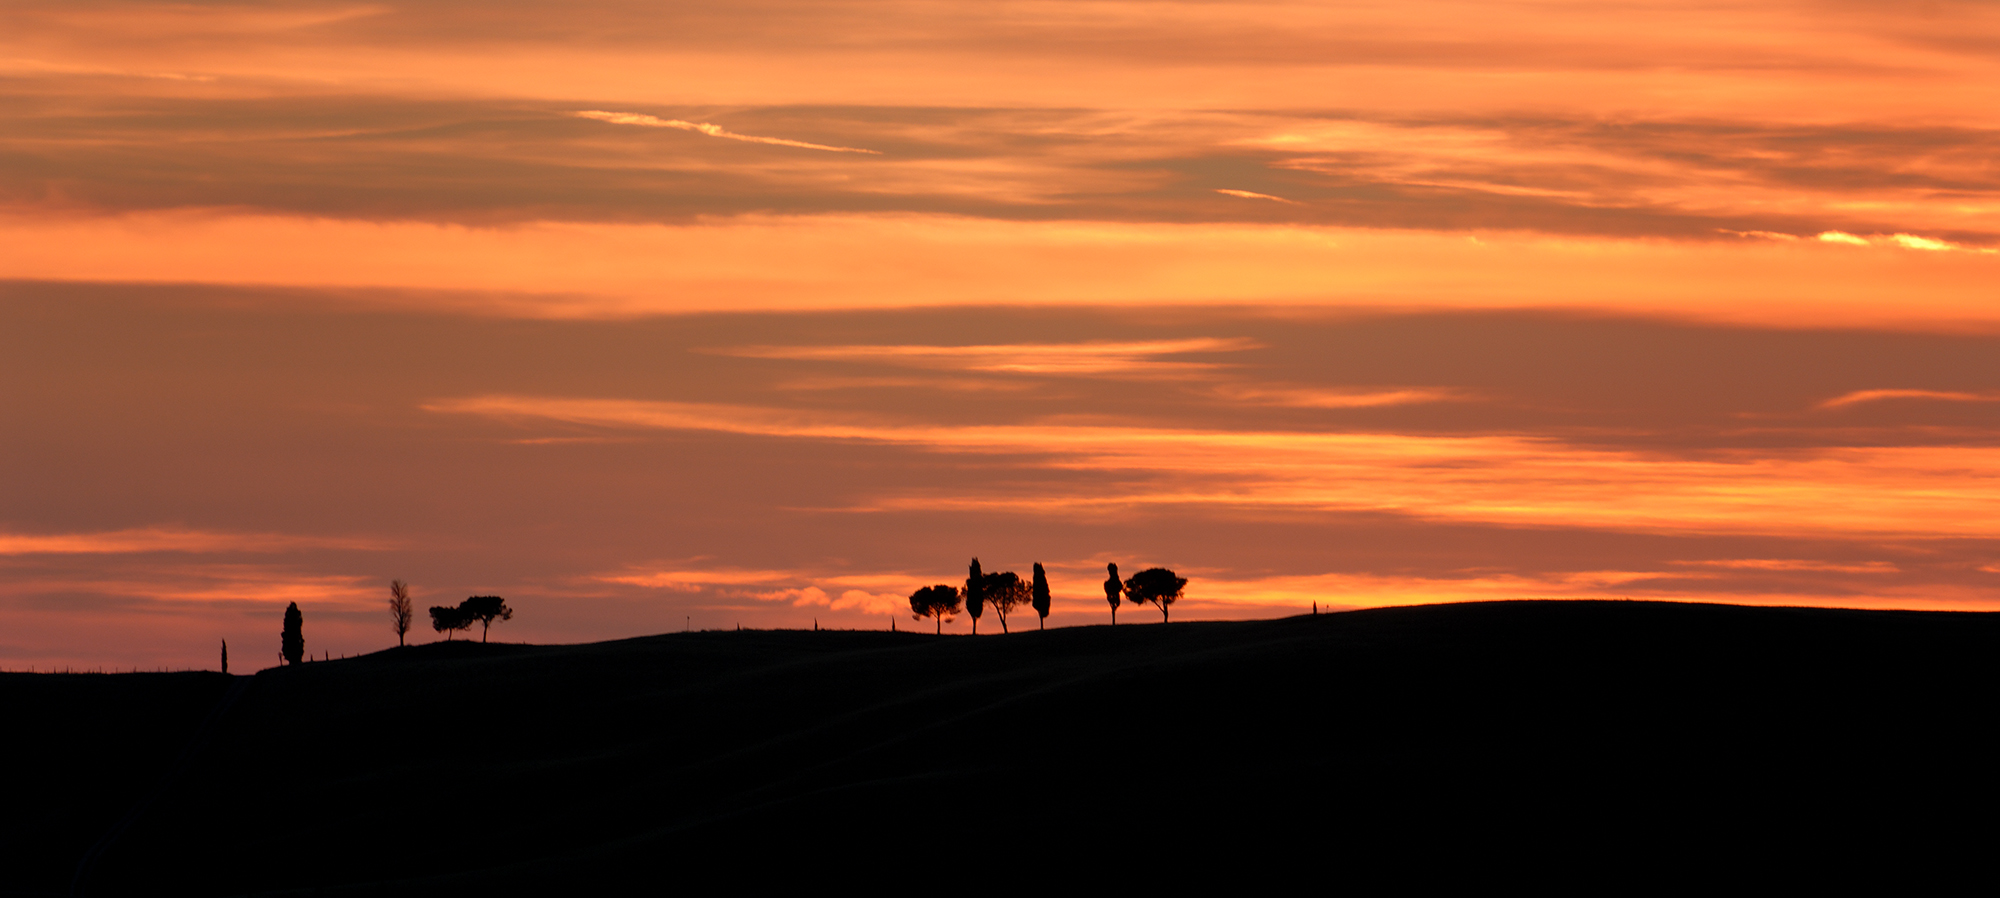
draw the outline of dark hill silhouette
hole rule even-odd
[[[62,895],[84,853],[144,795],[158,796],[88,867],[84,894],[244,894],[308,888],[332,895],[546,894],[582,891],[768,891],[851,882],[894,891],[1055,881],[1104,887],[1224,880],[1254,893],[1305,877],[1423,881],[1452,874],[1574,878],[1582,865],[1643,858],[1651,882],[1810,835],[1834,849],[1887,830],[1936,825],[1939,804],[1983,805],[2000,616],[1613,602],[1514,602],[1401,608],[1259,621],[1059,629],[996,640],[913,633],[760,631],[678,634],[570,647],[443,642],[229,678],[211,674],[70,677],[0,674],[0,693],[20,732],[48,734],[15,763],[38,772],[25,813],[7,820],[8,890]],[[156,786],[233,682],[250,684],[163,789]],[[950,833],[1039,834],[1033,850],[983,838],[952,840]],[[936,833],[967,850],[936,853]]]

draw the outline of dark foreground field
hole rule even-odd
[[[433,644],[258,674],[0,675],[10,774],[0,873],[7,894],[556,894],[1024,887],[1061,892],[1222,883],[1258,893],[1363,876],[1414,886],[1434,878],[1581,880],[1609,865],[1643,882],[1754,856],[1765,871],[1917,839],[1945,858],[1985,846],[2000,620],[1988,615],[1610,602],[1517,602],[1390,609],[1261,622],[1141,624],[969,638],[871,632],[684,633],[582,646]]]

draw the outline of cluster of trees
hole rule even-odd
[[[1031,583],[1025,583],[1013,572],[983,572],[978,558],[972,558],[963,588],[944,583],[922,587],[910,596],[910,606],[915,619],[932,618],[940,635],[942,623],[963,612],[971,617],[974,634],[984,610],[992,609],[1007,633],[1007,615],[1022,605],[1030,605],[1038,614],[1038,627],[1044,626],[1051,607],[1051,593],[1042,563],[1034,563]],[[1163,621],[1167,619],[1167,607],[1181,596],[1187,580],[1164,568],[1147,569],[1129,580],[1119,581],[1116,564],[1111,564],[1105,588],[1111,607],[1114,626],[1121,596],[1136,604],[1152,603],[1163,612]]]
[[[434,631],[446,634],[446,640],[450,641],[452,633],[470,628],[474,622],[482,624],[482,643],[486,642],[488,630],[495,619],[510,621],[514,613],[501,596],[471,596],[456,606],[434,606],[429,609]]]
[[[428,609],[434,631],[445,634],[447,642],[455,632],[467,630],[475,623],[482,625],[482,643],[486,642],[491,623],[497,619],[502,621],[511,620],[514,612],[500,596],[471,596],[456,606],[434,606]],[[390,585],[389,610],[400,647],[406,644],[406,637],[414,618],[414,607],[406,582],[394,579]]]
[[[916,619],[932,618],[940,635],[942,624],[963,612],[972,618],[974,634],[985,611],[991,608],[1006,633],[1008,615],[1025,604],[1038,614],[1038,628],[1043,628],[1051,609],[1052,596],[1043,564],[1034,563],[1031,581],[1025,582],[1013,571],[985,573],[976,557],[971,560],[964,587],[942,584],[922,587],[910,596],[910,607]],[[1168,621],[1170,605],[1180,598],[1187,581],[1165,568],[1152,568],[1120,581],[1116,563],[1108,565],[1109,578],[1103,584],[1114,627],[1121,603],[1154,604]],[[511,620],[514,612],[500,596],[471,596],[456,606],[433,606],[428,609],[434,631],[445,634],[446,640],[478,623],[482,626],[482,643],[486,642],[491,622]],[[406,583],[395,579],[390,585],[389,609],[399,646],[405,645],[414,617],[414,606]],[[303,661],[302,615],[295,602],[286,609],[281,637],[281,660],[295,666]],[[222,670],[227,671],[227,642],[222,645]]]
[[[475,623],[482,624],[482,644],[494,620],[511,620],[514,612],[499,596],[473,596],[456,606],[433,606],[429,610],[435,631],[446,634],[447,642],[455,632],[469,629]],[[281,640],[281,661],[293,665],[303,663],[304,643],[302,632],[302,614],[295,602],[289,604],[285,612]],[[395,632],[400,646],[404,645],[414,617],[412,600],[406,583],[395,579],[390,585],[389,607]],[[228,672],[227,644],[224,640],[221,651],[222,671]]]
[[[1107,564],[1109,575],[1103,586],[1111,611],[1112,623],[1115,627],[1117,609],[1121,606],[1121,599],[1136,605],[1153,604],[1163,613],[1163,623],[1169,619],[1169,606],[1181,597],[1187,580],[1177,576],[1171,569],[1153,568],[1142,571],[1127,580],[1119,580],[1117,564]]]

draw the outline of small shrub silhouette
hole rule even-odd
[[[1168,621],[1168,607],[1180,597],[1188,580],[1178,577],[1173,571],[1163,568],[1152,568],[1140,572],[1124,582],[1125,595],[1135,604],[1154,603],[1163,613],[1163,622]]]
[[[302,614],[295,602],[289,604],[284,616],[283,629],[281,635],[281,656],[288,664],[295,665],[302,663],[304,652],[304,643],[302,633]]]
[[[932,618],[936,623],[936,632],[941,636],[941,623],[959,613],[961,598],[959,589],[950,585],[938,584],[921,588],[910,596],[910,605],[915,619]]]
[[[1037,561],[1033,566],[1032,605],[1038,615],[1038,629],[1045,629],[1045,621],[1051,610],[1051,593],[1043,565]]]

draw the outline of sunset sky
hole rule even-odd
[[[1172,567],[1191,581],[1174,619],[1269,618],[1322,608],[1529,597],[1608,597],[1966,610],[2000,609],[2000,3],[1136,2],[127,2],[18,0],[0,15],[0,669],[212,667],[222,638],[239,672],[275,663],[284,605],[301,605],[308,653],[356,654],[392,646],[387,583],[408,580],[420,608],[498,593],[519,612],[494,638],[561,643],[726,626],[912,628],[906,597],[918,586],[1045,563],[1056,594],[1051,627],[1107,623],[1103,568]]]

